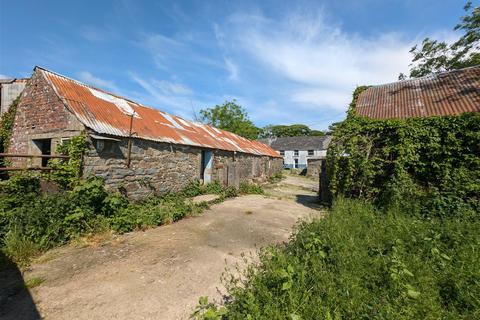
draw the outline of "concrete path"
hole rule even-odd
[[[223,203],[215,205],[198,217],[191,217],[170,225],[110,238],[106,243],[104,239],[97,244],[81,247],[70,245],[49,252],[25,274],[24,278],[38,277],[45,280],[41,285],[30,290],[39,313],[47,319],[188,319],[200,296],[206,295],[218,301],[224,289],[220,281],[221,274],[226,268],[242,262],[242,253],[253,255],[259,247],[288,240],[293,226],[298,220],[320,215],[310,201],[302,202],[301,195],[311,197],[316,192],[287,183],[290,179],[294,185],[297,180],[288,178],[284,182],[268,189],[270,196],[251,195],[228,200]],[[276,187],[281,190],[281,194],[277,193]],[[11,312],[12,318],[18,319]]]

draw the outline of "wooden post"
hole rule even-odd
[[[133,122],[134,114],[136,113],[132,113],[130,120],[130,125],[128,141],[127,161],[127,165],[128,169],[130,167],[131,159],[132,140],[132,134]]]

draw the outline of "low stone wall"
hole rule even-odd
[[[257,156],[241,153],[236,153],[225,151],[216,151],[214,157],[214,162],[213,179],[218,181],[225,186],[234,186],[238,187],[241,182],[246,181],[252,181],[261,182],[265,181],[268,177],[273,175],[283,169],[283,162],[281,158],[273,158],[265,156]]]
[[[133,139],[130,168],[126,166],[127,161],[128,145],[127,139],[122,139],[118,142],[105,140],[99,144],[96,140],[92,139],[92,147],[89,153],[85,156],[83,168],[84,175],[94,175],[104,178],[107,188],[117,190],[126,193],[129,198],[136,199],[142,199],[154,194],[163,194],[180,190],[193,181],[201,179],[201,152],[203,148],[150,141],[139,139]],[[218,180],[224,186],[238,186],[243,181],[264,180],[282,169],[282,159],[263,156],[256,156],[247,154],[216,150],[213,159],[212,181]]]
[[[308,159],[308,165],[306,175],[310,177],[318,178],[321,172],[322,161],[324,161],[324,159],[317,158],[319,159]]]

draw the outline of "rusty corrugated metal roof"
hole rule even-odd
[[[258,141],[252,141],[227,131],[203,124],[189,121],[173,115],[143,105],[85,84],[42,68],[36,67],[51,84],[57,93],[63,100],[67,106],[85,126],[93,130],[97,133],[123,137],[128,137],[130,132],[130,123],[132,114],[134,114],[132,133],[134,131],[136,137],[148,140],[231,151],[235,151],[258,155],[266,155],[274,157],[280,157],[278,153],[268,146]]]
[[[435,74],[420,78],[371,87],[360,94],[356,104],[356,110],[358,115],[376,119],[385,119],[396,118],[401,119],[415,117],[457,115],[466,112],[480,112],[480,65],[463,69]]]

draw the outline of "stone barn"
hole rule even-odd
[[[238,186],[242,181],[263,180],[282,169],[282,159],[278,153],[268,146],[258,141],[251,141],[232,133],[203,124],[189,121],[183,119],[99,89],[36,66],[22,94],[15,118],[9,153],[41,155],[55,154],[57,146],[67,139],[83,133],[88,137],[90,149],[83,159],[83,176],[94,175],[104,178],[107,187],[114,189],[122,187],[130,198],[139,199],[152,194],[161,194],[180,190],[192,181],[200,180],[206,183],[216,181],[226,186]],[[13,167],[46,166],[45,159],[32,160],[23,158],[12,158]]]

